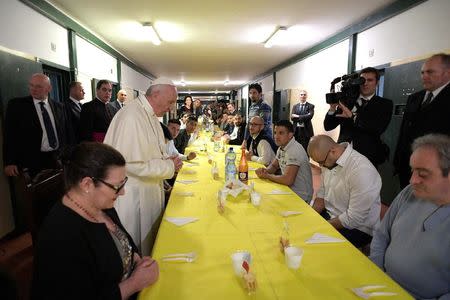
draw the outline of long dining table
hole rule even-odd
[[[235,198],[228,194],[224,211],[220,214],[217,208],[218,202],[218,191],[225,186],[224,173],[224,152],[214,152],[211,144],[205,140],[199,139],[188,151],[197,151],[197,158],[191,161],[185,162],[176,180],[157,235],[152,254],[159,264],[160,274],[158,281],[139,293],[139,300],[176,299],[196,300],[208,299],[359,299],[351,289],[369,285],[377,285],[384,286],[377,291],[395,292],[395,296],[381,298],[388,299],[414,299],[348,241],[304,201],[286,186],[257,178],[254,170],[262,166],[249,161],[249,184],[253,183],[255,191],[261,195],[261,204],[255,207],[249,200],[249,191],[244,191]],[[257,287],[255,291],[250,293],[246,290],[243,280],[234,273],[231,258],[232,253],[242,250],[250,252],[252,257],[250,268],[256,277]],[[288,235],[290,243],[304,250],[302,261],[299,269],[293,270],[286,266],[284,254],[280,251],[279,242],[281,234],[286,234],[285,221],[289,227]],[[196,252],[195,260],[177,261],[163,261],[162,257],[169,254]],[[317,233],[345,241],[337,243],[308,243],[307,240]],[[199,218],[195,221],[178,227],[165,219],[171,217],[186,217]],[[213,179],[210,161],[216,161],[219,171],[219,179]],[[283,218],[282,212],[293,211],[301,213]],[[237,164],[240,158],[240,149],[235,148],[237,153]]]

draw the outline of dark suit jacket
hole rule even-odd
[[[294,124],[294,129],[296,130],[297,129],[297,125],[298,123],[302,123],[304,124],[306,133],[309,138],[313,136],[314,134],[313,128],[311,120],[313,118],[314,114],[314,105],[308,102],[305,102],[305,107],[303,113],[304,114],[300,114],[300,107],[301,109],[300,103],[295,104],[293,107],[291,115],[292,114],[296,114],[301,116],[299,117],[291,117],[291,119]]]
[[[93,134],[96,133],[101,133],[106,134],[107,130],[112,119],[116,111],[111,105],[107,104],[106,105],[99,99],[95,98],[93,100],[82,105],[82,108],[80,116],[80,141],[94,141]]]
[[[387,157],[387,153],[386,145],[382,143],[380,136],[385,131],[389,124],[392,116],[393,104],[391,100],[377,96],[374,96],[366,105],[358,110],[356,119],[335,117],[335,115],[341,113],[338,109],[334,115],[327,114],[324,120],[324,128],[328,131],[333,129],[341,125],[338,142],[353,142],[353,148],[365,156],[376,166],[382,163]]]
[[[118,100],[114,100],[116,101],[109,102],[108,105],[109,105],[115,109],[115,113],[116,112],[122,108],[122,106],[120,105]]]
[[[67,133],[66,131],[67,140],[68,144],[72,145],[76,145],[78,143],[79,139],[80,114],[81,110],[78,109],[76,104],[70,99],[66,99],[63,103],[66,116],[66,123]]]
[[[189,139],[190,139],[190,135],[187,133],[186,129],[182,129],[174,140],[174,144],[179,153],[184,154],[185,154],[185,149],[188,145]]]
[[[450,135],[450,123],[449,119],[450,107],[450,83],[433,100],[430,104],[421,109],[421,104],[427,91],[423,90],[409,96],[404,113],[394,158],[394,165],[398,172],[405,172],[409,175],[409,158],[411,154],[411,145],[415,138],[431,133],[440,133]]]
[[[33,100],[31,96],[26,97],[11,99],[8,104],[5,116],[4,141],[4,150],[3,155],[4,165],[16,165],[20,168],[40,169],[39,159],[41,151],[41,145],[43,132]],[[65,129],[65,115],[63,105],[50,99],[48,101],[54,117],[59,145],[59,150],[66,144]]]

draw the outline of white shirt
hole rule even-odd
[[[58,136],[55,124],[53,113],[49,104],[48,99],[42,100],[35,99],[33,98],[34,103],[40,123],[42,130],[41,151],[44,152],[54,151],[54,150],[59,148],[59,145]],[[44,102],[45,104],[45,109],[46,109],[48,113],[53,127],[55,132],[56,142],[56,146],[55,148],[51,148],[49,144],[48,137],[43,119],[41,107],[40,102]]]
[[[262,139],[258,144],[257,148],[257,152],[259,156],[252,155],[251,160],[252,161],[268,166],[272,161],[275,157],[275,154],[271,146],[267,141]],[[250,153],[252,150],[252,143],[249,148]],[[256,136],[252,138],[256,140],[257,134]]]
[[[230,140],[233,140],[237,138],[239,128],[241,127],[239,126],[234,126],[232,133],[230,135]]]
[[[174,140],[169,140],[171,141],[168,141],[166,145],[167,145],[167,152],[169,156],[176,156],[180,157],[183,161],[186,161],[187,160],[187,156],[180,153],[179,153],[174,144]]]
[[[351,144],[345,143],[341,143],[347,148],[337,161],[338,166],[330,170],[322,166],[322,180],[321,185],[317,193],[317,197],[325,199],[325,207],[332,218],[338,217],[343,226],[348,229],[357,229],[371,235],[375,226],[379,222],[380,212],[380,201],[381,177],[375,168],[367,158],[352,148]]]

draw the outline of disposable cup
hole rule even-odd
[[[251,197],[251,201],[254,206],[259,206],[261,201],[261,195],[259,193],[255,192],[251,192],[250,197]]]
[[[246,271],[242,266],[244,259],[250,266],[251,264],[251,256],[250,252],[246,251],[237,251],[231,255],[232,262],[234,271],[237,276],[241,276],[246,273]]]
[[[293,246],[289,246],[284,249],[286,266],[287,265],[289,269],[298,269],[300,266],[303,254],[303,250],[297,247]]]

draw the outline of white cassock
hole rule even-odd
[[[119,151],[125,158],[127,175],[129,179],[125,187],[125,194],[117,199],[115,206],[122,223],[142,252],[142,255],[149,255],[153,236],[152,227],[158,227],[155,223],[163,211],[164,199],[163,180],[172,178],[175,170],[173,162],[168,157],[163,132],[159,121],[147,99],[142,96],[131,102],[119,111],[112,120],[103,142],[110,145]]]

